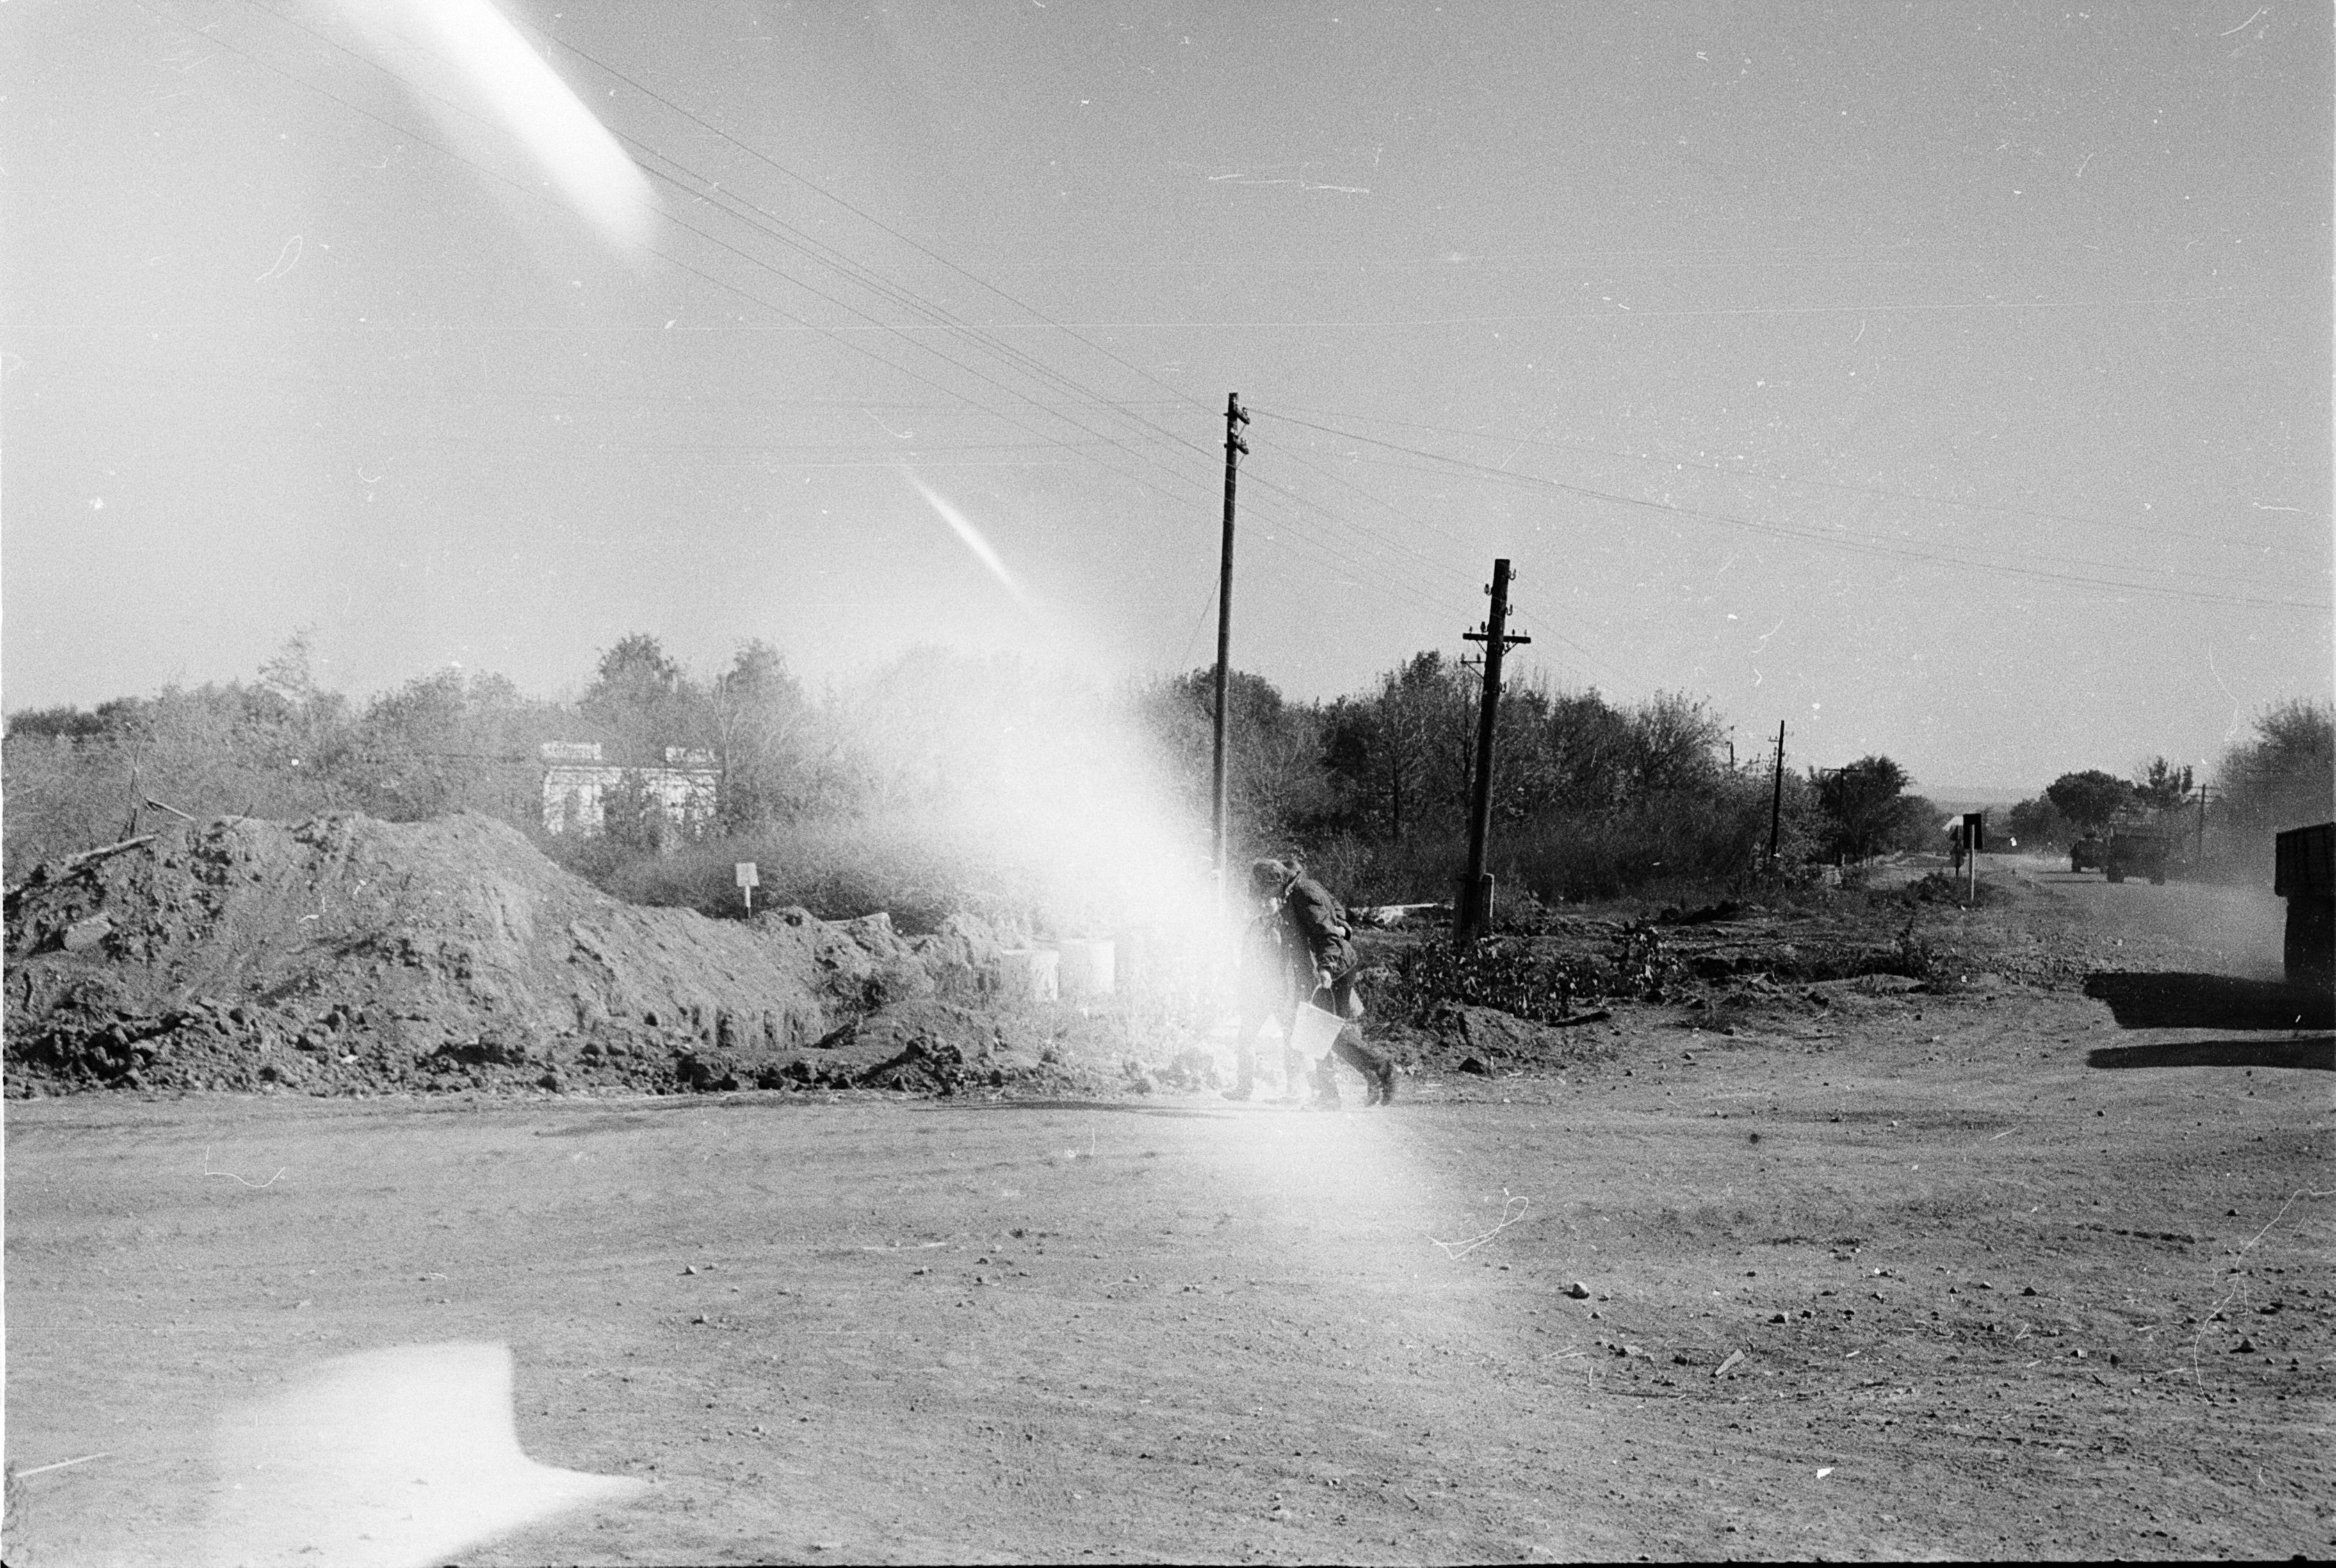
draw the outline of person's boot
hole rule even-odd
[[[1382,1106],[1392,1105],[1396,1093],[1396,1070],[1392,1061],[1384,1061],[1377,1070],[1373,1096],[1374,1103]]]
[[[1335,1078],[1332,1059],[1326,1057],[1321,1066],[1314,1074],[1314,1095],[1309,1105],[1309,1109],[1335,1110],[1341,1108],[1341,1102]]]

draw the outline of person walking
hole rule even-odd
[[[1297,1007],[1324,1003],[1343,1021],[1330,1050],[1313,1071],[1314,1106],[1327,1109],[1339,1105],[1335,1062],[1342,1060],[1366,1079],[1366,1104],[1391,1104],[1396,1089],[1393,1063],[1367,1046],[1358,1021],[1364,1011],[1357,982],[1360,962],[1343,908],[1327,888],[1292,864],[1270,858],[1255,861],[1250,872],[1251,890],[1280,937],[1284,983],[1280,1004],[1290,1016]]]
[[[1282,1031],[1283,1101],[1293,1104],[1302,1099],[1306,1067],[1290,1035],[1294,1001],[1311,990],[1314,974],[1305,949],[1290,940],[1277,912],[1270,907],[1251,918],[1243,934],[1239,970],[1240,1015],[1235,1045],[1237,1082],[1223,1097],[1234,1100],[1249,1100],[1254,1092],[1257,1070],[1256,1039],[1270,1020],[1279,1023]]]

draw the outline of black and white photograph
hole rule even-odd
[[[0,843],[5,894],[3,1558],[15,1568],[525,1568],[538,1564],[2315,1559],[2336,1552],[2336,11],[2322,0],[0,0]]]

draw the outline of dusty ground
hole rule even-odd
[[[2327,1555],[2336,1546],[2328,1428],[2336,1360],[2325,1012],[2287,1029],[2252,981],[2276,964],[2275,902],[2209,889],[2071,880],[2030,865],[2029,901],[1956,950],[2005,958],[1941,993],[1872,977],[1795,988],[1793,999],[1618,1007],[1581,1062],[1523,1074],[1421,1073],[1394,1111],[1309,1115],[1160,1094],[1123,1101],[941,1101],[776,1093],[619,1100],[90,1096],[7,1104],[7,1459],[19,1469],[105,1456],[24,1478],[5,1554],[15,1564],[197,1559],[216,1416],[336,1355],[403,1342],[492,1339],[516,1352],[520,1438],[545,1464],[650,1478],[641,1497],[501,1538],[463,1561],[630,1563],[1182,1558],[1435,1561],[1564,1557]],[[2122,970],[2094,994],[2020,980],[2022,953],[2048,971]]]

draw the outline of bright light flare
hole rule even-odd
[[[1181,948],[1206,939],[1211,902],[1204,828],[1172,799],[1154,749],[1123,705],[1072,668],[1036,666],[1008,656],[972,657],[930,648],[906,656],[848,694],[849,727],[877,776],[892,781],[894,830],[943,850],[964,885],[992,888],[1006,905],[1036,912],[1052,934],[1106,936],[1137,929]]]
[[[1025,611],[1033,609],[1030,600],[979,530],[950,502],[928,486],[911,471],[905,475],[932,509],[951,528],[966,547]]]
[[[457,73],[470,103],[526,149],[569,205],[620,248],[637,247],[647,238],[652,206],[647,179],[610,133],[489,0],[343,0],[355,19],[373,36],[378,52],[390,54],[389,37],[419,44]]]
[[[637,1479],[570,1471],[534,1464],[520,1449],[513,1411],[511,1356],[501,1343],[454,1343],[400,1346],[332,1360],[285,1392],[232,1408],[219,1420],[214,1446],[219,1488],[210,1520],[210,1559],[219,1563],[328,1563],[377,1568],[421,1568],[571,1507],[625,1497],[643,1486]]]

